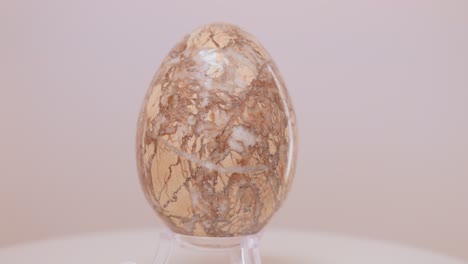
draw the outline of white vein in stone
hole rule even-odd
[[[259,172],[263,171],[268,170],[268,166],[264,165],[250,166],[228,167],[224,167],[213,163],[209,161],[199,159],[193,155],[178,149],[162,138],[158,138],[157,141],[163,143],[164,146],[179,156],[194,163],[210,170],[216,171],[222,173],[250,173]]]

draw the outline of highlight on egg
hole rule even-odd
[[[143,191],[152,207],[171,230],[180,234],[196,236],[221,237],[239,236],[256,233],[264,227],[283,202],[289,190],[294,176],[296,149],[296,133],[294,111],[285,85],[271,57],[255,37],[236,26],[222,23],[214,23],[203,26],[184,37],[169,53],[154,76],[141,108],[137,131],[137,165]]]

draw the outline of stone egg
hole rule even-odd
[[[294,111],[285,85],[272,58],[255,37],[234,25],[218,23],[203,26],[184,37],[169,53],[154,76],[141,108],[137,131],[137,163],[142,188],[151,206],[171,230],[179,234],[210,237],[231,237],[257,233],[264,227],[283,202],[289,190],[294,175],[296,150],[296,133]]]

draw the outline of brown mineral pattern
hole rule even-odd
[[[295,144],[295,117],[285,86],[270,56],[254,37],[235,26],[227,24],[209,24],[191,33],[172,49],[156,74],[147,93],[140,115],[137,134],[137,152],[138,168],[143,189],[148,200],[156,212],[173,231],[185,235],[220,237],[244,235],[258,232],[268,221],[284,200],[294,176]]]

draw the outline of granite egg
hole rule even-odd
[[[184,37],[169,53],[154,76],[141,108],[137,131],[137,165],[143,191],[154,210],[172,231],[185,235],[211,237],[231,237],[257,233],[263,228],[285,199],[294,177],[296,149],[296,132],[294,111],[284,82],[272,58],[254,36],[231,24],[213,23],[201,27]]]

